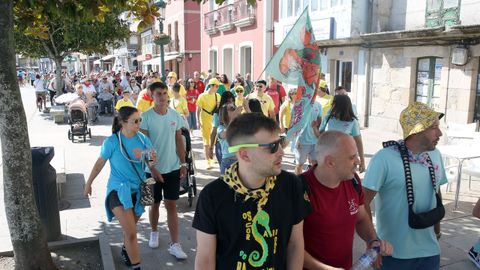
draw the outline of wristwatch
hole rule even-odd
[[[187,167],[187,163],[181,163],[180,166],[183,167]]]

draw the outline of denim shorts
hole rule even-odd
[[[308,156],[312,160],[317,160],[317,156],[318,154],[316,150],[316,145],[314,144],[310,145],[304,144],[300,144],[300,149],[296,148],[294,150],[295,161],[297,165],[301,165],[305,164]]]

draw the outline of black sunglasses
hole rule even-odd
[[[286,137],[284,136],[280,136],[280,139],[277,140],[271,143],[265,144],[251,144],[251,143],[235,145],[236,146],[230,146],[228,149],[229,153],[233,153],[238,152],[240,148],[252,148],[261,147],[269,149],[269,152],[272,154],[276,153],[281,145],[282,149],[286,146]]]

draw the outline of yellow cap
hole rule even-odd
[[[234,88],[235,91],[239,90],[244,91],[244,87],[240,85],[236,86]]]
[[[221,85],[220,81],[218,79],[214,78],[213,78],[209,80],[208,85],[217,85],[217,86]]]
[[[320,88],[327,88],[327,84],[325,80],[320,80],[319,85]]]
[[[416,134],[424,131],[433,125],[436,120],[442,118],[445,114],[437,112],[433,110],[427,105],[423,103],[419,102],[414,102],[402,111],[400,115],[400,123],[402,127],[403,131],[403,137],[405,140],[408,136]]]
[[[172,77],[177,78],[177,76],[176,72],[171,71],[171,72],[168,73],[167,77]]]

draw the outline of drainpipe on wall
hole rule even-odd
[[[263,28],[265,32],[263,38],[264,38],[263,59],[263,63],[262,67],[265,68],[266,65],[269,61],[272,56],[273,38],[274,29],[273,24],[273,9],[274,9],[272,0],[264,0],[265,4],[263,13],[264,21],[264,26]],[[264,74],[265,78],[269,74]],[[258,3],[256,4],[260,3],[262,2],[256,2]]]
[[[366,65],[366,85],[365,100],[365,104],[364,109],[365,107],[364,123],[364,127],[369,127],[369,117],[371,114],[372,89],[373,83],[373,78],[372,55],[372,50],[369,46],[368,51],[368,55]],[[367,20],[368,18],[367,27],[367,32],[370,33],[372,32],[372,26],[373,8],[374,0],[368,0],[368,9]]]
[[[448,62],[448,70],[447,77],[446,94],[445,104],[444,113],[444,117],[442,118],[445,124],[446,122],[447,124],[447,116],[448,118],[447,111],[448,102],[449,90],[449,85],[451,66],[451,58],[452,46],[449,46]]]

